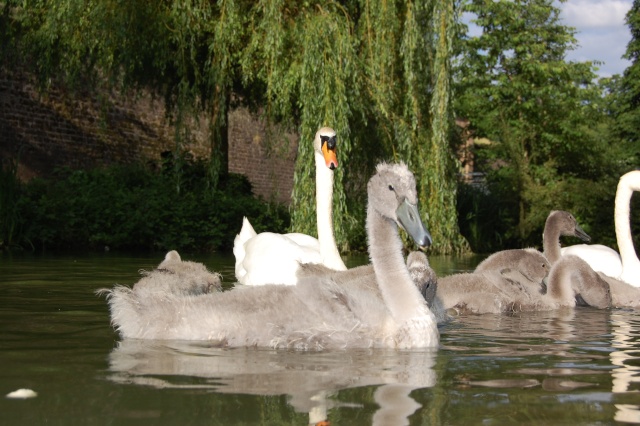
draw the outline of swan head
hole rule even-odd
[[[591,237],[581,228],[572,214],[566,211],[558,210],[554,210],[549,215],[546,222],[545,227],[551,226],[559,231],[560,235],[569,236],[574,236],[581,239],[582,241],[589,242],[591,241]]]
[[[419,245],[425,247],[431,245],[432,238],[421,219],[418,208],[418,200],[415,177],[404,163],[394,164],[382,163],[377,166],[377,172],[370,180],[368,184],[368,195],[369,203],[380,215],[393,221],[405,230],[414,240]]]
[[[337,143],[336,138],[336,133],[334,129],[327,127],[322,127],[316,133],[314,141],[314,150],[323,156],[326,166],[331,170],[338,168],[338,163],[336,151],[336,147]]]

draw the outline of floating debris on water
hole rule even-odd
[[[30,389],[23,388],[9,393],[5,396],[8,398],[18,399],[22,399],[33,398],[37,396],[36,392]]]

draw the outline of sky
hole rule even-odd
[[[563,25],[572,27],[576,29],[575,37],[578,42],[577,49],[567,52],[567,59],[580,62],[589,61],[601,61],[596,72],[599,76],[608,77],[614,74],[622,74],[631,63],[622,57],[631,38],[631,33],[625,22],[626,14],[631,7],[633,0],[569,0],[563,3],[555,1],[555,6],[561,10],[560,18]],[[474,36],[479,34],[479,29],[471,24],[469,28],[469,35]],[[463,16],[463,20],[468,23],[472,15]]]
[[[563,23],[576,29],[575,36],[579,44],[578,49],[568,52],[567,59],[577,61],[598,60],[604,62],[598,66],[597,74],[601,76],[610,76],[614,74],[622,74],[630,62],[621,58],[631,37],[630,31],[625,22],[625,15],[631,7],[633,0],[568,0],[567,2],[556,4],[561,10],[561,18]]]

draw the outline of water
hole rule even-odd
[[[96,289],[135,282],[139,278],[138,269],[152,269],[163,256],[129,256],[109,254],[44,257],[0,256],[0,393],[4,395],[21,388],[34,389],[38,397],[27,399],[0,398],[0,424],[165,425],[303,425],[327,419],[332,425],[523,424],[615,424],[640,421],[640,312],[631,310],[599,310],[587,308],[540,313],[461,316],[440,327],[441,347],[436,350],[358,350],[319,352],[276,351],[265,349],[225,349],[210,347],[205,343],[124,341],[110,327],[106,301],[94,293]],[[440,275],[472,268],[479,258],[431,258],[431,263]],[[232,256],[185,257],[206,263],[209,268],[221,272],[229,285],[233,275]],[[348,261],[351,266],[365,261],[366,257],[356,257]]]

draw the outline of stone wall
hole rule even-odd
[[[111,164],[141,162],[159,162],[161,153],[174,148],[174,130],[167,118],[163,100],[147,95],[120,96],[112,93],[101,93],[102,100],[84,93],[67,93],[57,88],[48,89],[45,95],[38,91],[34,82],[29,76],[0,74],[0,158],[19,158],[18,175],[23,181],[38,176],[48,176],[57,167],[88,168]],[[293,183],[293,173],[298,139],[290,133],[280,137],[268,137],[261,122],[244,108],[229,113],[229,171],[247,175],[256,193],[266,199],[289,204]],[[190,139],[185,146],[196,158],[207,158],[210,152],[206,116],[189,124]]]

